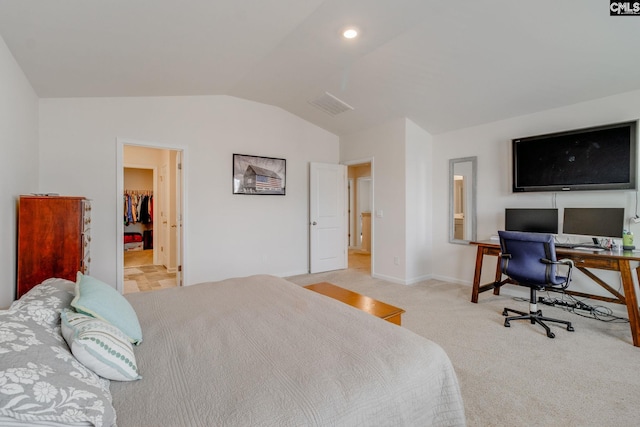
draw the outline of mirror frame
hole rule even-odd
[[[449,243],[462,244],[467,244],[477,239],[477,229],[476,225],[477,221],[477,159],[476,155],[471,157],[457,158],[449,160]],[[454,179],[454,170],[457,163],[471,162],[472,171],[471,174],[472,183],[471,194],[471,201],[467,215],[471,215],[471,240],[461,239],[456,239],[454,236]]]

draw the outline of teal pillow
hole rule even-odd
[[[105,283],[90,276],[84,275],[78,271],[76,283],[76,294],[70,305],[80,312],[102,320],[111,324],[118,328],[129,338],[132,343],[137,344],[142,343],[142,331],[136,314],[134,309],[124,297],[112,287]]]

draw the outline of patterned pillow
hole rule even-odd
[[[93,277],[84,275],[78,271],[77,278],[75,296],[70,305],[78,312],[89,315],[107,322],[117,327],[128,336],[131,342],[135,344],[141,343],[142,339],[142,331],[135,311],[127,300],[117,291],[112,287],[105,283]]]
[[[80,362],[100,376],[111,380],[124,381],[130,381],[140,379],[132,346],[127,336],[114,326],[99,319],[69,310],[64,310],[61,316],[62,334],[71,349],[73,354]]]
[[[18,300],[13,302],[9,308],[26,319],[31,319],[46,328],[54,332],[60,325],[60,314],[62,309],[68,308],[75,295],[75,284],[70,281],[62,279],[52,278],[45,281],[31,289]]]
[[[73,295],[69,293],[68,283],[55,279],[36,286],[8,309],[0,311],[0,417],[6,417],[27,423],[52,422],[67,424],[89,422],[96,426],[113,426],[116,419],[109,389],[109,381],[101,378],[77,361],[70,352],[60,333],[60,311],[68,306]]]

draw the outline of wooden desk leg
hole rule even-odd
[[[501,285],[500,283],[502,278],[501,263],[501,258],[497,256],[496,270],[495,279],[494,277],[494,282],[496,285],[493,290],[493,294],[496,295],[500,295],[500,291]]]
[[[640,315],[637,296],[635,290],[634,283],[631,271],[629,260],[619,260],[619,265],[628,313],[633,343],[633,346],[640,347]],[[640,281],[640,271],[636,268],[636,273]]]
[[[472,295],[471,302],[476,304],[478,301],[479,290],[481,277],[483,260],[485,250],[479,246],[478,246],[474,276],[472,291]]]

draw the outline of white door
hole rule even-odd
[[[180,151],[176,151],[175,163],[174,168],[175,166],[176,183],[175,188],[176,217],[175,238],[176,243],[175,247],[176,265],[176,282],[177,286],[182,286],[183,282],[182,275],[183,255],[183,244],[182,203],[183,203],[182,196],[182,156]]]
[[[346,166],[335,164],[311,163],[310,168],[310,273],[316,273],[347,268],[347,238],[346,226],[347,222],[346,201],[346,195],[347,181]]]
[[[167,195],[169,194],[167,190],[168,180],[168,175],[167,164],[161,165],[158,188],[159,192],[158,199],[160,207],[160,250],[159,263],[167,268],[170,268],[169,247],[170,243],[169,224],[169,203]]]

